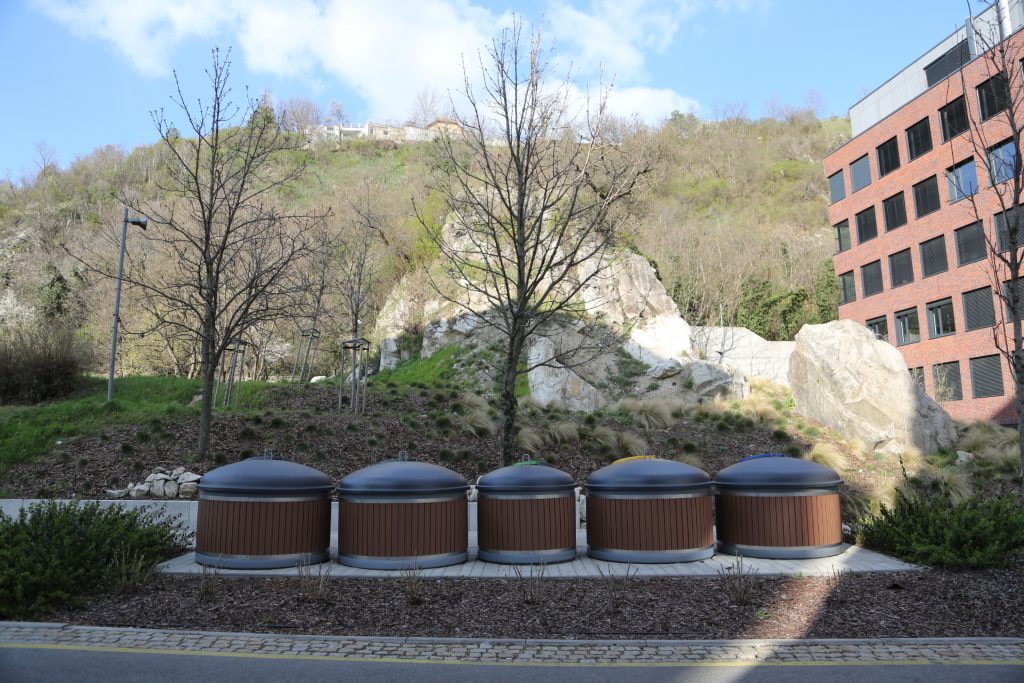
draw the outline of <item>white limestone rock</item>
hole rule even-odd
[[[672,377],[680,373],[683,369],[683,364],[678,360],[673,358],[666,360],[660,361],[651,366],[647,374],[652,378],[660,380]]]
[[[679,377],[687,389],[700,399],[719,397],[736,400],[746,398],[750,392],[749,384],[743,374],[728,366],[724,366],[704,361],[693,361],[684,365]]]
[[[110,499],[118,499],[125,498],[129,493],[130,488],[126,488],[122,489],[107,489],[105,492]]]
[[[131,488],[129,494],[132,499],[138,499],[142,498],[146,496],[150,493],[150,484],[139,484]]]
[[[380,370],[394,369],[401,360],[400,349],[397,338],[393,337],[387,337],[381,342],[380,349]]]
[[[888,343],[878,340],[865,326],[850,320],[840,320],[821,325],[805,325],[796,336],[796,345],[790,362],[789,377],[797,412],[835,430],[846,439],[860,439],[870,449],[898,455],[912,445],[927,453],[953,447],[956,441],[956,430],[948,414],[922,390],[909,373],[901,353]]]
[[[196,474],[192,472],[186,471],[177,478],[178,485],[192,483],[200,481],[201,475]]]
[[[183,467],[179,467],[174,469],[171,473],[171,478],[176,479],[182,475],[187,470]]]
[[[165,485],[167,480],[163,479],[156,479],[151,483],[150,495],[159,498],[164,498]]]
[[[795,342],[785,341],[768,341],[748,329],[741,327],[692,327],[691,338],[694,351],[699,358],[736,368],[749,377],[754,376],[765,378],[780,386],[788,386],[789,361],[795,346]]]
[[[198,493],[198,484],[193,482],[194,483],[183,483],[178,486],[177,494],[179,498],[192,498]]]
[[[965,466],[971,462],[974,457],[973,453],[960,450],[956,451],[956,464],[960,466]]]
[[[174,480],[169,480],[164,482],[163,493],[163,497],[170,499],[178,497],[179,490],[179,486]]]
[[[329,377],[322,375],[312,377],[309,381],[310,384],[316,384],[326,382]]]
[[[553,403],[574,411],[592,412],[604,406],[607,401],[600,391],[569,368],[563,366],[555,360],[550,360],[548,365],[536,367],[529,371],[528,378],[531,397],[540,405],[545,406]],[[530,365],[550,359],[555,355],[555,348],[553,343],[545,337],[537,337],[531,341],[527,361]]]

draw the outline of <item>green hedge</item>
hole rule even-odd
[[[78,606],[98,593],[131,588],[146,579],[155,564],[182,552],[188,546],[191,534],[178,519],[166,519],[161,513],[148,508],[102,507],[96,502],[82,503],[58,503],[49,500],[22,509],[16,519],[0,513],[0,619],[25,618],[59,609]]]
[[[63,396],[74,389],[81,373],[82,352],[72,330],[58,325],[47,326],[36,325],[22,328],[0,328],[0,403],[33,403]]]
[[[876,517],[863,521],[859,529],[859,539],[864,546],[896,555],[906,560],[920,564],[958,568],[1005,567],[1024,547],[1024,508],[1017,497],[1010,495],[989,499],[975,496],[954,504],[947,495],[932,493],[906,495],[899,491],[893,508],[883,506]]]

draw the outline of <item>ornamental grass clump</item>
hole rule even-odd
[[[183,552],[189,545],[191,534],[177,518],[168,519],[159,512],[146,508],[101,507],[98,502],[81,503],[46,501],[21,509],[16,519],[0,513],[0,619],[25,618],[80,605],[92,596],[113,590],[128,591],[142,583],[150,574],[156,564]]]

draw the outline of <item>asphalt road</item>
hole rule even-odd
[[[126,683],[135,681],[181,683],[185,681],[242,681],[249,683],[300,681],[356,681],[363,683],[414,681],[445,683],[456,681],[528,681],[532,683],[579,683],[598,680],[655,682],[696,681],[715,683],[734,683],[741,681],[839,683],[847,681],[901,682],[905,681],[989,683],[999,681],[1024,681],[1024,667],[989,664],[951,665],[851,664],[841,665],[797,664],[758,666],[686,666],[666,665],[636,666],[550,666],[377,661],[324,661],[308,658],[196,654],[180,652],[154,654],[117,651],[101,651],[72,647],[61,649],[37,649],[11,647],[0,649],[0,682],[9,683],[64,681],[108,683]]]

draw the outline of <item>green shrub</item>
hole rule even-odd
[[[34,403],[63,396],[74,390],[79,378],[83,354],[72,330],[58,326],[32,326],[19,328],[0,328],[0,404],[11,403]]]
[[[883,505],[878,515],[860,523],[859,540],[867,547],[894,554],[909,561],[928,565],[961,568],[1005,567],[1024,547],[1024,510],[1017,499],[1011,495],[989,499],[974,496],[957,503],[952,502],[947,495],[932,493],[910,495],[898,490],[893,508]]]
[[[143,508],[126,509],[120,506],[102,507],[96,502],[82,504],[47,501],[22,509],[16,519],[0,513],[0,619],[23,618],[83,604],[88,598],[107,590],[125,590],[143,581],[154,565],[183,551],[188,545],[191,535],[177,519],[169,520],[152,510]]]

